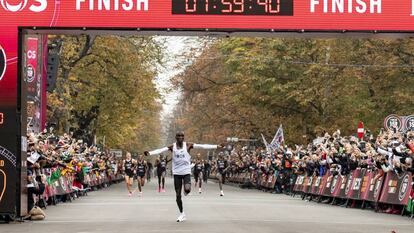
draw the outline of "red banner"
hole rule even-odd
[[[329,171],[322,177],[321,182],[319,186],[319,189],[318,194],[322,196],[325,196],[324,193],[327,184],[330,176],[330,172]]]
[[[377,172],[367,171],[364,175],[364,176],[362,180],[361,193],[361,199],[363,200],[376,202],[378,199],[380,194],[383,181],[383,177],[377,177],[377,179],[375,179],[377,174],[379,174]]]
[[[27,119],[29,132],[33,132],[38,133],[42,130],[42,99],[43,95],[42,90],[42,68],[38,65],[42,63],[41,51],[39,54],[39,39],[36,37],[27,37],[26,53],[25,79],[27,82]]]
[[[350,173],[350,174],[346,176],[342,176],[342,178],[340,186],[338,192],[337,197],[343,198],[347,198],[347,194],[349,193],[350,187],[352,183],[353,179],[353,172]]]
[[[28,90],[27,89],[28,98],[34,100],[34,99],[36,95],[36,84],[38,56],[38,38],[34,37],[28,37],[27,39],[26,56],[26,78]]]
[[[325,179],[324,184],[325,185],[321,186],[321,191],[320,195],[325,196],[332,196],[331,187],[334,180],[334,176],[329,174],[326,174],[324,178]],[[335,184],[337,181],[338,180],[335,180]]]
[[[350,199],[356,200],[360,200],[361,198],[361,194],[362,194],[361,190],[364,174],[365,176],[366,169],[356,169],[352,174],[352,182],[348,185],[350,186],[347,185],[346,197]]]

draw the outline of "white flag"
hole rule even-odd
[[[261,134],[263,142],[266,147],[267,151],[270,152],[270,147],[265,138],[263,134]]]
[[[279,148],[280,146],[284,141],[284,135],[282,126],[281,124],[275,135],[273,139],[270,144],[270,147],[275,150]]]

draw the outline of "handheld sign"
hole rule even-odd
[[[388,130],[392,130],[396,129],[396,131],[401,131],[402,129],[403,124],[401,119],[398,115],[392,114],[388,116],[387,116],[384,121],[384,128],[386,128]]]
[[[404,122],[405,130],[406,131],[414,131],[414,115],[411,115],[406,117]]]

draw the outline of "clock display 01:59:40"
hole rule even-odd
[[[293,15],[293,0],[172,0],[172,14],[208,15],[279,15]]]

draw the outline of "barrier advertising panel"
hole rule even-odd
[[[398,175],[394,172],[387,172],[385,180],[383,190],[380,197],[379,202],[394,204],[403,205],[407,205],[408,201],[411,191],[412,187],[411,182],[412,184],[412,175],[409,173],[405,173]]]

